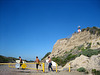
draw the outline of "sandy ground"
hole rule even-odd
[[[70,72],[66,71],[58,71],[56,74],[56,71],[52,72],[53,71],[48,72],[47,69],[45,73],[44,73],[41,71],[37,72],[36,70],[32,70],[28,69],[25,70],[13,68],[9,68],[7,65],[4,65],[0,66],[0,75],[86,75],[86,74],[74,71]]]

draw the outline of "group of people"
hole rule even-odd
[[[50,71],[50,67],[53,72],[52,65],[52,64],[50,56],[48,56],[48,63],[49,63],[48,67],[48,71]],[[36,64],[36,68],[38,72],[38,66],[40,65],[41,67],[40,60],[39,61],[38,56],[36,56],[36,61],[35,59]],[[19,55],[20,62],[20,66],[21,66],[23,62],[22,61],[21,57]]]

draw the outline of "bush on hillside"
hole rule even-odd
[[[95,75],[100,75],[100,71],[95,70],[97,69],[92,69],[92,74]]]
[[[78,55],[74,55],[70,54],[65,58],[64,62],[65,61],[69,62],[71,60],[76,59],[74,58]]]
[[[97,36],[100,36],[100,29],[98,29]]]
[[[87,49],[83,50],[81,54],[85,55],[86,56],[91,57],[93,55],[98,55],[100,52],[100,50],[94,50],[90,49]]]
[[[100,71],[96,71],[95,75],[100,75]]]
[[[85,72],[87,70],[83,67],[79,67],[81,68],[77,69],[77,71],[81,72]]]
[[[96,69],[92,69],[92,74],[95,74],[96,73]]]
[[[86,31],[89,31],[90,29],[90,27],[88,27],[87,26]]]
[[[88,46],[85,48],[87,49],[91,48],[91,43],[87,43]]]
[[[67,51],[63,54],[67,54],[68,52]]]
[[[54,61],[59,65],[63,66],[68,62],[76,58],[77,55],[75,55],[69,54],[68,56],[64,57],[53,57],[52,60]]]
[[[78,53],[77,56],[78,57],[81,55],[86,55],[84,56],[91,57],[92,55],[96,55],[100,54],[100,49],[95,50],[89,49],[82,49],[82,52]]]
[[[80,45],[79,47],[78,45],[78,50],[80,50],[84,49],[84,45]]]
[[[97,41],[97,45],[100,45],[99,41],[98,43]]]
[[[61,57],[53,57],[52,60],[56,62],[58,65],[64,66],[66,63],[66,61],[65,63]]]
[[[88,27],[84,29],[82,29],[82,32],[86,30],[87,31],[88,31],[92,34],[94,35],[97,34],[97,36],[100,36],[100,29],[94,26],[95,27],[89,28],[91,27]]]
[[[86,30],[87,29],[83,29],[81,30],[82,32]]]
[[[45,59],[45,58],[51,54],[51,52],[48,52],[41,60]]]

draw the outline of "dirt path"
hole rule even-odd
[[[0,66],[0,75],[86,75],[84,73],[76,72],[70,72],[64,71],[60,71],[56,73],[55,71],[53,72],[48,72],[47,70],[44,74],[42,71],[37,72],[36,70],[29,70],[15,69],[10,68],[7,66]]]

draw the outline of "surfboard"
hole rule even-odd
[[[20,64],[18,63],[16,63],[15,66],[15,68],[20,68]]]
[[[47,64],[49,60],[46,60],[46,62]]]
[[[52,66],[56,66],[56,62],[52,61],[50,62],[52,62]]]
[[[51,60],[52,66],[56,66],[56,62],[52,61]],[[50,63],[48,61],[50,60],[46,60],[46,63]]]

